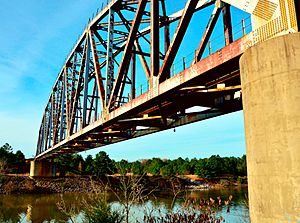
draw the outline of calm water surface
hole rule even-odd
[[[81,222],[82,217],[81,206],[82,201],[88,197],[88,194],[76,194],[53,194],[31,195],[0,195],[0,222],[9,222],[13,223],[17,222],[26,223],[33,222],[31,223],[58,222],[71,222],[66,216],[59,211],[56,204],[63,199],[67,207],[73,208],[75,217],[77,222]],[[233,196],[233,200],[230,206],[230,212],[227,214],[227,207],[217,212],[217,215],[225,218],[226,222],[234,223],[243,222],[249,222],[249,212],[245,204],[245,197],[247,193],[246,187],[241,189],[227,189],[203,191],[193,191],[187,192],[187,196],[194,198],[209,199],[210,197],[215,198],[219,196],[224,199],[228,198],[230,194]],[[164,213],[170,209],[172,201],[172,195],[167,193],[156,194],[156,199],[152,199],[143,204],[138,204],[133,206],[131,215],[131,221],[135,223],[137,218],[141,222],[145,211],[155,210],[159,210]],[[120,208],[119,202],[111,196],[111,201],[113,208]],[[176,203],[174,209],[179,208],[184,199],[179,198]]]

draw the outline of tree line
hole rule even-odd
[[[67,154],[61,155],[53,160],[54,165],[61,176],[67,175],[67,173],[83,175],[91,175],[102,176],[112,174],[123,174],[130,173],[138,175],[149,174],[156,176],[171,177],[179,175],[186,175],[191,174],[208,179],[225,175],[240,176],[247,176],[246,154],[241,157],[221,157],[218,155],[214,155],[208,158],[202,158],[184,159],[180,157],[174,160],[157,158],[147,159],[130,162],[126,160],[116,161],[111,159],[106,152],[101,151],[94,156],[88,155],[85,159],[79,154]],[[29,172],[29,166],[26,162],[24,154],[19,150],[13,153],[13,148],[7,143],[0,147],[0,173],[22,173]]]
[[[225,175],[240,176],[247,176],[246,155],[239,157],[221,157],[218,155],[214,155],[208,158],[202,158],[184,159],[180,157],[173,160],[156,158],[140,160],[131,162],[126,160],[116,161],[112,160],[104,151],[100,151],[95,157],[89,155],[84,159],[80,154],[66,154],[55,159],[54,161],[61,176],[64,175],[68,172],[70,173],[91,175],[102,176],[110,174],[123,174],[130,173],[138,175],[149,174],[156,176],[170,177],[178,175],[186,175],[191,174],[208,179],[216,177],[220,177]]]

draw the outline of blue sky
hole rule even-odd
[[[102,4],[102,0],[78,0],[74,1],[68,0],[59,1],[31,0],[25,1],[11,0],[1,2],[0,14],[1,18],[0,27],[1,32],[0,39],[0,146],[7,142],[16,150],[20,149],[28,158],[34,155],[41,118],[53,84],[65,60],[88,19]],[[85,152],[81,155],[94,154],[104,149],[115,160],[125,159],[132,160],[155,157],[168,158],[186,157],[193,158],[207,157],[214,154],[218,154],[222,156],[240,156],[245,153],[245,144],[242,112],[237,112],[232,114],[177,128],[176,132],[170,130]]]

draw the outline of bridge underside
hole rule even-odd
[[[153,91],[148,91],[107,115],[64,140],[36,157],[38,159],[51,159],[65,153],[74,153],[122,141],[180,126],[226,114],[237,111],[242,109],[239,69],[239,60],[247,38],[245,37],[231,44],[160,84],[157,89],[153,89]]]

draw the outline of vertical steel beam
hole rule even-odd
[[[141,63],[144,71],[146,75],[148,82],[150,82],[151,78],[149,66],[148,67],[147,61],[144,56],[140,54],[139,57]],[[139,43],[138,38],[135,42],[135,44],[134,44],[137,50],[137,51],[142,52],[143,52],[143,51]]]
[[[168,23],[169,18],[166,18],[166,23],[167,23],[164,28],[164,48],[165,54],[167,53],[170,45],[170,30],[169,21]]]
[[[105,91],[104,87],[103,80],[99,63],[99,60],[97,52],[96,45],[94,37],[94,31],[92,30],[90,30],[89,34],[91,47],[92,51],[94,68],[95,69],[95,73],[97,85],[100,96],[100,98],[102,110],[103,111],[106,105],[105,98]],[[98,97],[96,101],[96,105],[98,102]],[[98,93],[97,94],[98,96]]]
[[[80,68],[79,70],[78,79],[76,87],[76,89],[72,106],[71,120],[70,121],[69,135],[71,135],[73,132],[75,120],[76,115],[77,111],[78,102],[80,98],[79,99],[81,89],[82,81],[82,75],[84,71],[85,62],[86,58],[86,54],[87,42],[88,42],[87,40],[84,46],[83,53],[81,60]]]
[[[95,99],[95,95],[97,91],[97,85],[96,80],[95,80],[92,93],[92,97],[90,101],[90,103],[88,115],[87,124],[90,124],[92,115],[92,111],[94,106],[94,102],[96,98]]]
[[[83,104],[82,124],[82,128],[84,128],[87,124],[87,106],[88,92],[89,76],[90,58],[90,43],[88,33],[87,34],[86,39],[87,43],[86,52],[85,71],[84,79]]]
[[[159,0],[151,0],[150,12],[151,14],[151,21],[150,38],[151,36],[150,43],[150,52],[151,76],[151,80],[154,76],[158,76],[160,64],[160,60],[159,57],[160,53],[159,40],[160,40],[159,35]],[[151,82],[149,86],[152,86]]]
[[[139,3],[134,19],[133,24],[131,28],[131,30],[128,36],[127,43],[124,50],[123,56],[121,61],[116,79],[110,99],[108,104],[108,108],[110,109],[114,107],[115,106],[113,106],[115,102],[120,89],[120,86],[124,78],[127,74],[130,62],[131,54],[131,52],[140,23],[148,0],[140,0]]]
[[[93,33],[98,39],[104,48],[107,49],[107,45],[105,40],[101,37],[97,31],[98,30],[93,30]],[[119,65],[118,61],[114,58],[123,50],[121,48],[117,50],[112,54],[113,61],[118,65]],[[100,68],[102,68],[106,65],[106,61],[105,60],[102,64],[101,62]]]
[[[46,116],[43,116],[42,122],[40,127],[39,134],[38,143],[36,155],[40,154],[40,152],[41,154],[43,149],[44,143],[44,127],[45,119],[44,117]]]
[[[62,99],[63,95],[62,90],[64,80],[60,80],[57,84],[55,94],[54,94],[56,98],[53,101],[52,106],[53,104],[52,111],[52,126],[53,124],[52,133],[53,131],[52,137],[53,145],[57,143],[57,141],[59,130],[59,125],[61,113]],[[63,77],[62,77],[63,79],[65,78]]]
[[[139,58],[141,62],[143,68],[148,80],[149,83],[151,78],[150,75],[150,70],[146,60],[144,56],[145,55],[139,54]],[[125,18],[119,10],[118,12],[117,12],[120,18],[128,31],[130,32],[130,28],[129,23]],[[143,51],[139,43],[139,41],[137,38],[134,43],[135,49],[140,52],[142,53]]]
[[[65,111],[66,101],[65,103],[66,97],[65,93],[66,91],[66,81],[68,77],[67,72],[67,68],[65,65],[64,70],[64,74],[62,82],[62,90],[61,95],[62,93],[61,100],[61,105],[60,117],[61,115],[60,122],[60,133],[59,140],[62,141],[64,135],[65,127]]]
[[[168,50],[170,46],[170,26],[168,21],[169,19],[170,18],[166,17],[166,24],[164,28],[164,50],[166,55],[168,51]],[[170,78],[170,69],[165,71],[166,73],[166,79]]]
[[[96,91],[94,97],[95,95],[95,112],[94,121],[97,121],[98,119],[98,108],[99,99],[98,95],[99,97],[98,93],[99,95],[98,91]],[[102,102],[103,102],[101,98],[101,104],[102,106]],[[103,112],[103,109],[102,110]]]
[[[49,122],[50,124],[49,116],[46,114],[50,111],[48,111],[48,107],[46,108],[47,110],[45,113],[45,117],[44,130],[44,142],[43,151],[47,150],[47,145],[49,130]],[[49,107],[49,104],[48,105]]]
[[[213,30],[220,14],[221,10],[221,8],[217,5],[216,5],[213,11],[207,26],[202,37],[201,41],[197,50],[196,57],[194,60],[194,64],[195,63],[199,61],[200,61],[206,47]]]
[[[131,64],[131,99],[134,99],[136,96],[135,86],[136,84],[136,57],[135,53],[132,53]],[[135,51],[135,47],[134,45],[132,50],[133,52]]]
[[[79,121],[81,121],[79,117],[79,113],[80,113],[79,109],[76,109],[76,114],[75,125],[74,123],[75,127],[74,125],[75,129],[75,132],[77,132],[79,127],[78,128],[79,124]],[[78,99],[79,101],[79,105],[80,103],[80,98]]]
[[[107,47],[106,68],[106,94],[105,101],[106,101],[105,105],[107,106],[109,102],[110,97],[112,92],[114,80],[114,68],[113,51],[113,47],[114,27],[114,10],[110,8],[109,13],[108,20],[109,18],[108,24],[108,28]]]
[[[44,113],[43,121],[42,126],[43,124],[43,131],[42,140],[41,151],[42,153],[45,149],[45,143],[46,145],[45,141],[46,131],[47,131],[46,124],[46,113]]]
[[[48,149],[51,145],[51,142],[53,146],[55,144],[54,140],[54,136],[56,129],[55,130],[56,126],[57,116],[56,118],[57,111],[56,106],[57,108],[56,102],[57,104],[57,100],[56,100],[58,92],[57,93],[57,89],[56,88],[56,92],[53,94],[54,98],[52,102],[51,103],[51,109],[49,113],[49,132],[48,136],[49,138],[48,145]]]
[[[37,156],[40,152],[41,146],[41,138],[42,130],[42,126],[41,124],[39,131],[38,139],[37,144],[36,154]]]
[[[65,129],[66,127],[65,134],[65,138],[67,135],[69,123],[69,121],[70,107],[69,100],[71,96],[70,94],[71,92],[69,86],[69,79],[68,68],[66,65],[65,70],[66,77],[64,82],[65,94],[65,111],[66,115],[65,116]]]
[[[59,89],[58,91],[59,85],[59,81],[53,91],[51,99],[51,113],[50,111],[51,116],[50,123],[49,134],[51,137],[51,132],[53,132],[53,136],[52,140],[53,140],[52,144],[55,144],[54,139],[55,141],[55,137],[54,137],[56,130],[56,125],[57,118],[56,116],[57,112],[56,110],[57,96]],[[50,143],[49,141],[49,145],[50,147]]]
[[[77,52],[75,51],[73,56],[72,73],[72,78],[70,94],[69,103],[68,118],[67,135],[68,137],[70,133],[71,118],[72,120],[73,105],[76,92],[76,87],[75,89],[76,83],[76,74],[77,56]]]
[[[164,17],[167,17],[167,13],[166,9],[165,0],[160,0],[161,4],[162,12]]]
[[[159,72],[160,82],[166,80],[168,72],[170,69],[175,58],[177,52],[185,34],[192,17],[193,14],[198,2],[197,0],[192,0],[187,2],[182,16],[180,20],[175,33],[171,44],[166,54],[165,59]]]
[[[123,76],[123,79],[121,83],[120,88],[118,95],[119,98],[118,99],[116,102],[116,107],[119,107],[121,104],[123,98],[123,94],[126,83],[126,79],[128,78],[127,73]]]
[[[50,128],[49,127],[50,132],[48,136],[51,135],[52,131],[55,132],[55,110],[56,104],[55,104],[56,102],[57,86],[54,87],[55,90],[53,90],[51,100],[51,112],[48,114],[51,114],[51,120],[48,121],[51,123]],[[53,143],[54,145],[54,142]]]
[[[231,18],[230,5],[226,3],[225,2],[222,8],[223,20],[224,28],[225,44],[228,45],[233,42],[232,25]]]
[[[53,128],[52,129],[53,121],[52,119],[53,115],[53,104],[52,104],[50,109],[49,110],[49,118],[48,116],[49,122],[47,135],[46,139],[47,141],[46,145],[48,150],[49,147],[50,149],[51,143],[51,136]],[[53,93],[52,96],[53,98]]]
[[[169,23],[169,17],[167,15],[166,9],[165,0],[161,0],[162,13],[163,13],[165,25],[164,30],[164,50],[165,54],[166,54],[169,48],[170,44],[170,40]]]
[[[245,21],[246,20],[242,19],[242,31],[244,37],[246,34]]]

